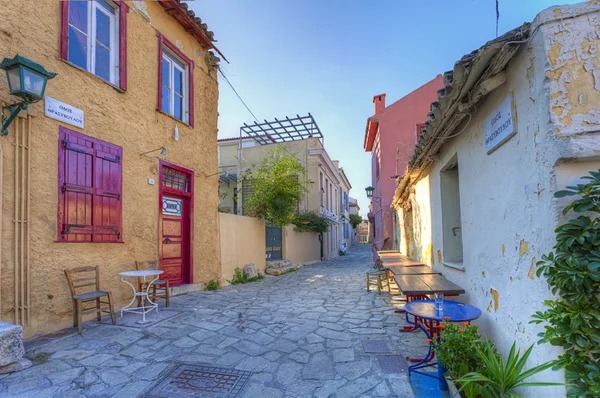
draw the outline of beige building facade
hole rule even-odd
[[[131,289],[120,280],[119,272],[135,269],[135,260],[158,260],[173,285],[198,285],[221,277],[218,233],[205,233],[219,230],[217,209],[218,197],[217,170],[217,104],[218,100],[217,59],[212,52],[212,36],[179,1],[142,2],[48,1],[25,0],[3,4],[0,56],[10,58],[19,54],[58,74],[46,84],[46,99],[31,105],[9,127],[7,136],[0,137],[1,230],[0,269],[0,320],[23,324],[25,338],[72,325],[72,301],[63,270],[76,267],[100,265],[101,289],[112,291],[116,310],[131,300]],[[4,105],[16,102],[9,95],[6,79],[0,80],[0,102]],[[77,118],[67,118],[64,113],[77,114]]]
[[[307,192],[303,200],[298,206],[298,211],[314,211],[328,218],[331,222],[329,230],[323,234],[322,239],[318,245],[323,247],[318,252],[310,251],[316,257],[309,262],[336,257],[339,252],[340,242],[343,237],[341,233],[340,215],[342,198],[341,189],[342,180],[337,162],[331,160],[319,138],[310,138],[282,143],[262,145],[253,138],[247,137],[243,138],[219,139],[218,146],[219,169],[221,174],[219,190],[220,200],[220,211],[244,215],[244,196],[245,188],[239,178],[243,171],[258,165],[269,151],[276,145],[284,145],[287,151],[295,156],[305,166],[307,174]],[[282,257],[286,258],[285,241],[282,245]],[[245,193],[249,195],[248,186]],[[284,232],[284,241],[286,236]]]

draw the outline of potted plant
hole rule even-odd
[[[481,360],[477,355],[475,347],[481,346],[482,342],[479,336],[477,326],[471,325],[467,322],[459,324],[444,322],[438,326],[440,334],[440,338],[434,342],[434,350],[438,358],[439,363],[443,366],[451,397],[459,397],[458,388],[463,386],[456,381],[468,373],[476,371],[484,365]],[[478,384],[471,384],[462,390],[465,397],[470,398],[476,397],[480,395],[480,390]]]
[[[506,362],[503,361],[503,357],[499,354],[490,340],[485,339],[485,343],[474,345],[476,362],[483,366],[472,372],[467,373],[455,381],[460,385],[459,392],[468,392],[474,385],[479,391],[479,396],[485,398],[514,398],[521,397],[514,391],[518,388],[527,387],[560,386],[565,384],[548,382],[525,382],[526,379],[554,366],[556,361],[551,361],[534,367],[524,371],[525,365],[533,349],[533,345],[528,348],[523,355],[516,348],[516,343],[513,343]]]

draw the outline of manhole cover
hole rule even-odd
[[[208,367],[188,365],[180,365],[143,395],[148,398],[190,397],[213,398],[226,398],[235,397],[241,390],[252,374],[251,372],[213,367]]]
[[[365,353],[390,353],[390,349],[386,340],[362,340],[363,348]]]
[[[379,364],[382,373],[391,374],[397,374],[406,373],[408,368],[408,364],[403,356],[397,355],[382,355],[377,357]]]

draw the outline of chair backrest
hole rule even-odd
[[[64,270],[69,286],[70,291],[72,296],[78,294],[100,290],[99,271],[99,266],[87,266],[85,267],[81,267],[65,270]],[[78,289],[82,289],[84,291],[78,291]]]
[[[145,261],[135,261],[136,269],[137,270],[155,270],[159,269],[158,262],[155,260],[149,260]]]

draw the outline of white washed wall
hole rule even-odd
[[[445,144],[428,176],[417,184],[411,199],[421,218],[415,212],[415,235],[419,234],[418,257],[467,290],[460,299],[481,308],[484,315],[476,322],[484,334],[495,341],[499,349],[506,355],[514,340],[522,349],[538,341],[537,335],[544,327],[528,324],[534,312],[543,309],[543,300],[552,298],[545,281],[535,277],[535,264],[542,254],[550,251],[555,241],[554,229],[562,222],[560,212],[565,203],[552,197],[555,191],[574,182],[588,171],[600,169],[600,63],[595,52],[600,40],[594,29],[600,29],[598,2],[550,9],[540,14],[533,25],[534,37],[520,51],[507,69],[508,82],[496,90],[478,107],[465,131]],[[458,155],[464,262],[464,271],[442,265],[443,245],[440,189],[440,171],[455,154]],[[513,92],[517,110],[517,135],[491,154],[486,153],[483,122],[510,92]],[[535,346],[528,367],[556,358],[561,350],[549,345]],[[527,397],[565,397],[565,388],[531,389],[521,391]],[[562,380],[564,376],[548,371],[537,380]],[[594,53],[596,62],[589,68],[589,59]],[[583,15],[570,19],[576,10]],[[400,246],[406,254],[406,241]]]

